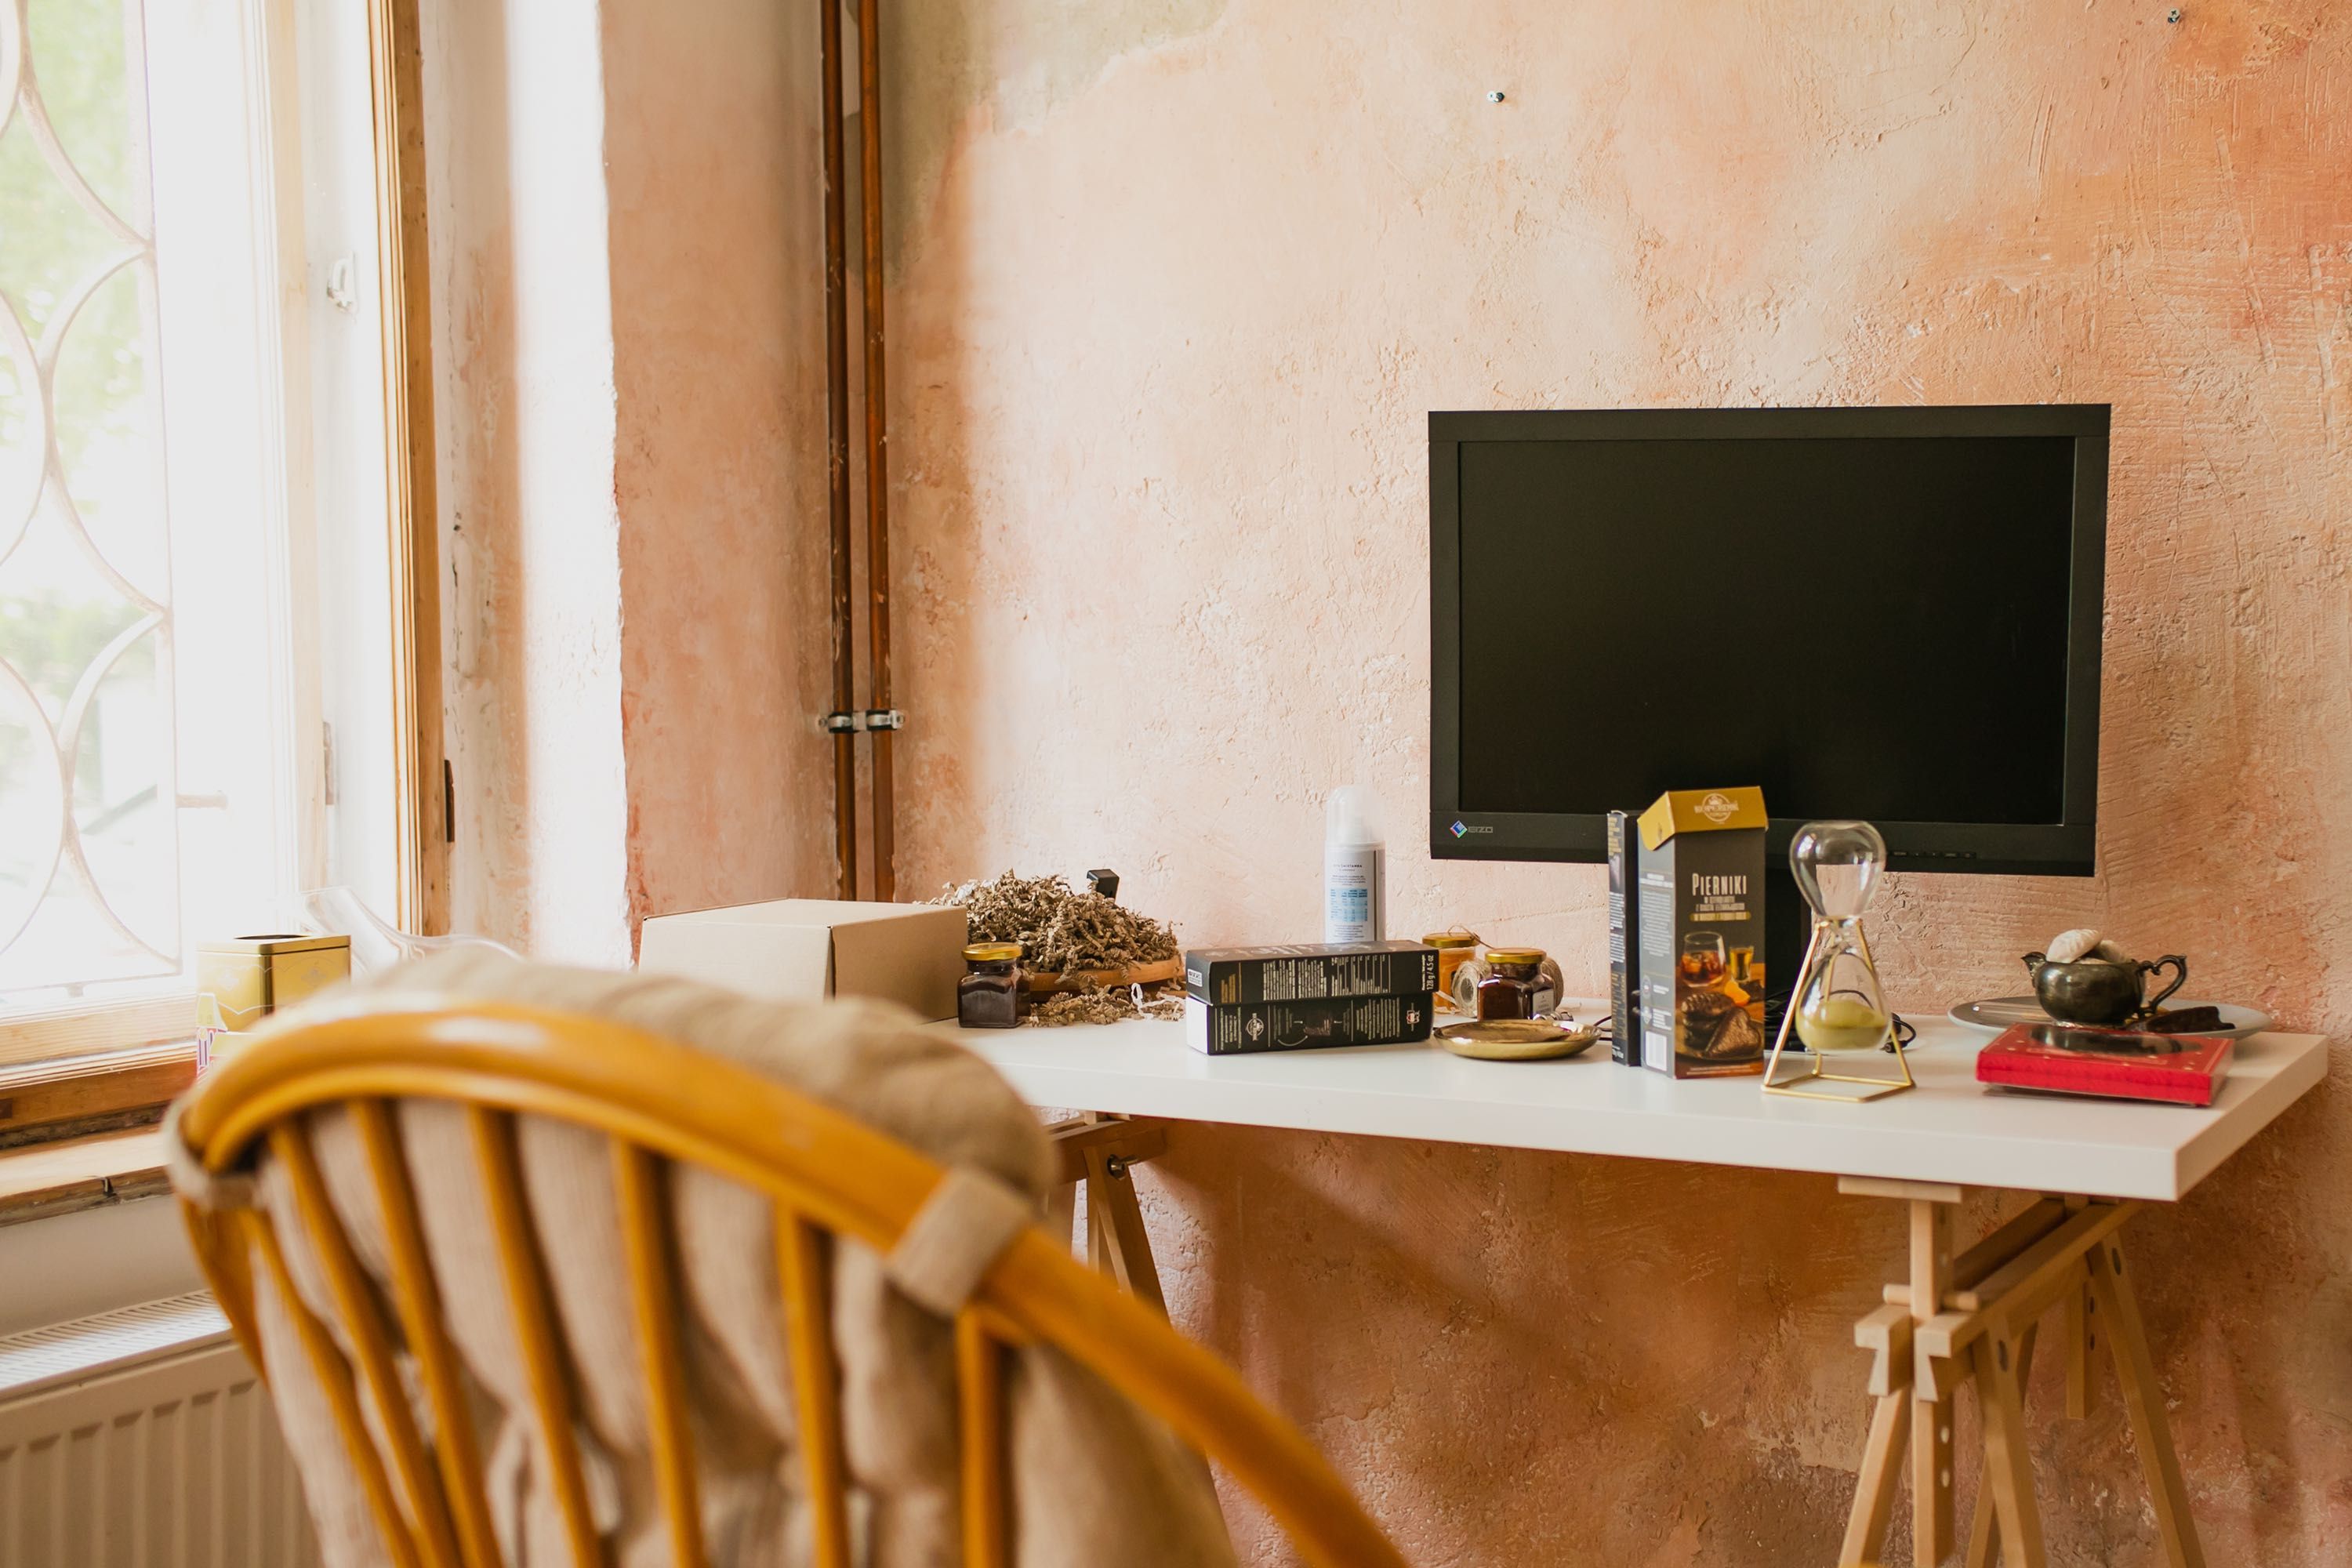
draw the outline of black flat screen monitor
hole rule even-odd
[[[1804,821],[1858,816],[1882,829],[1895,869],[2088,875],[2094,864],[2108,408],[2105,405],[1919,408],[1432,413],[1432,851],[1437,858],[1575,861],[1602,858],[1605,812],[1642,809],[1665,789],[1760,784],[1771,819],[1772,865]]]

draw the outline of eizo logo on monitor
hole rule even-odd
[[[1451,831],[1457,839],[1466,835],[1467,827],[1463,822],[1458,819],[1452,824]]]
[[[1719,792],[1710,792],[1697,805],[1696,810],[1719,826],[1738,809],[1735,803]]]
[[[1473,826],[1457,819],[1451,826],[1450,831],[1458,839],[1471,834],[1491,835],[1495,830],[1491,825],[1480,825]]]

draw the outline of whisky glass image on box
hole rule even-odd
[[[1686,931],[1682,938],[1677,976],[1684,990],[1720,990],[1728,968],[1726,942],[1720,931]]]

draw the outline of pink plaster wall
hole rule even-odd
[[[818,132],[817,9],[756,0],[692,0],[688,5],[609,4],[603,6],[618,442],[614,480],[621,518],[622,720],[628,768],[628,910],[633,922],[651,914],[820,891],[830,862],[829,818],[814,802],[830,786],[828,754],[813,718],[831,706],[823,630],[827,605]]]
[[[814,9],[743,0],[550,5],[531,0],[456,0],[425,6],[447,625],[449,744],[457,784],[453,922],[553,959],[625,965],[646,914],[823,890],[827,852],[824,754],[812,718],[823,710],[825,541]]]
[[[1594,868],[1439,866],[1412,846],[1426,792],[1425,410],[1459,407],[2088,400],[2116,405],[2100,878],[2089,881],[1906,878],[1878,931],[1897,1000],[1920,1008],[2014,984],[2014,954],[2079,922],[2193,957],[2201,988],[2266,1005],[2294,1027],[2352,1032],[2352,11],[2322,4],[2092,5],[2001,4],[1313,5],[909,0],[891,42],[893,396],[905,737],[902,886],[918,892],[975,872],[1110,865],[1191,940],[1284,940],[1313,929],[1321,795],[1353,773],[1378,786],[1391,821],[1396,928],[1465,923],[1552,948],[1587,990],[1600,984],[1602,884]],[[1205,1128],[1181,1130],[1148,1184],[1176,1313],[1300,1416],[1419,1563],[1782,1563],[1828,1561],[1862,1440],[1861,1361],[1848,1336],[1899,1250],[1895,1217],[1810,1178]],[[2142,1285],[2210,1560],[2312,1568],[2352,1558],[2352,1057],[2340,1050],[2332,1081],[2189,1201],[2137,1226]],[[2152,1563],[2151,1522],[2115,1400],[2083,1426],[2052,1420],[2044,1384],[2038,1474],[2057,1563]],[[1560,584],[1564,620],[1591,584]]]
[[[601,48],[594,10],[519,0],[475,0],[422,6],[445,605],[446,738],[457,786],[451,880],[454,929],[499,936],[551,959],[625,963],[632,952],[624,874],[628,790],[621,739],[620,519],[614,481],[616,437]]]

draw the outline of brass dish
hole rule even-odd
[[[1548,1019],[1454,1022],[1442,1026],[1433,1037],[1438,1045],[1456,1055],[1474,1059],[1501,1061],[1525,1061],[1574,1057],[1591,1047],[1598,1038],[1598,1030],[1590,1025],[1569,1028]]]

